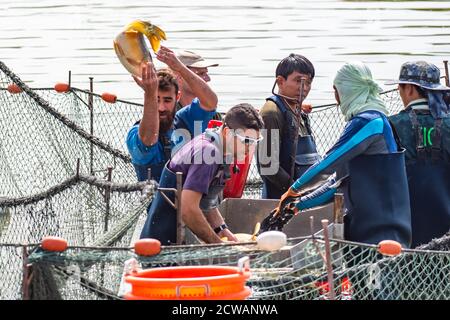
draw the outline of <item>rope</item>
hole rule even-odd
[[[124,192],[126,193],[144,190],[145,186],[150,186],[150,191],[152,194],[155,192],[157,183],[155,181],[131,183],[116,183],[104,180],[93,176],[81,175],[75,175],[60,183],[44,191],[30,196],[15,198],[5,198],[7,197],[0,198],[0,207],[15,207],[38,202],[58,194],[75,185],[79,182],[83,182],[101,189],[107,189],[113,192]]]
[[[131,158],[120,150],[115,149],[111,147],[107,144],[103,142],[98,138],[89,134],[76,124],[65,116],[60,113],[55,109],[49,105],[49,103],[41,98],[38,94],[33,91],[18,77],[2,62],[0,60],[0,69],[17,85],[41,107],[54,117],[60,121],[79,135],[84,138],[91,142],[98,147],[119,158],[127,162],[131,162]]]

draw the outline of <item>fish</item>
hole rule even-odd
[[[260,226],[261,226],[259,222],[257,222],[255,226],[253,234],[241,233],[236,233],[233,235],[237,238],[238,242],[249,242],[256,241],[256,237],[260,230]],[[224,237],[220,239],[224,241],[228,241],[228,237]]]
[[[135,20],[126,26],[124,30],[116,36],[113,42],[115,51],[121,63],[129,73],[139,77],[141,76],[141,64],[152,61],[152,57],[149,49],[146,44],[144,37],[147,37],[154,52],[158,51],[160,47],[160,42],[167,39],[164,31],[156,25],[154,25],[147,21]]]

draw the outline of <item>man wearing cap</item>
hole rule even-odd
[[[181,78],[179,78],[180,88],[180,97],[177,103],[177,111],[181,111],[175,116],[175,124],[178,128],[182,128],[188,130],[192,138],[193,137],[205,131],[207,123],[201,121],[202,112],[199,112],[199,108],[209,111],[214,112],[212,115],[213,119],[221,120],[220,114],[215,112],[217,104],[217,97],[210,95],[201,97],[200,95],[201,91],[197,90],[189,83]],[[212,91],[207,84],[211,79],[208,73],[208,68],[218,66],[218,64],[206,60],[198,54],[191,51],[184,50],[177,53],[177,57],[186,67],[204,81],[204,85]],[[190,108],[182,108],[186,106],[190,106]]]
[[[435,65],[422,61],[404,63],[401,68],[399,79],[386,84],[398,84],[399,93],[405,108],[398,114],[389,118],[398,133],[402,145],[406,150],[406,166],[410,198],[412,222],[412,247],[417,247],[443,235],[450,230],[450,119],[448,99],[450,88],[440,84],[440,71]]]
[[[161,70],[157,72],[151,62],[142,66],[142,74],[141,78],[133,76],[138,85],[144,90],[144,101],[143,116],[141,120],[134,124],[128,133],[126,142],[139,181],[147,180],[148,176],[148,170],[151,169],[152,178],[159,181],[164,164],[169,160],[172,153],[183,144],[189,140],[192,135],[191,131],[185,132],[176,129],[186,129],[186,126],[179,126],[180,122],[188,123],[192,129],[196,121],[202,133],[206,128],[208,123],[214,116],[217,103],[217,97],[204,80],[183,64],[169,48],[162,46],[156,56],[158,60],[168,65],[171,70]],[[189,105],[184,108],[182,115],[176,114],[176,104],[180,95],[177,78],[172,71],[176,72],[179,79],[196,93],[198,97]],[[182,120],[173,121],[177,117]],[[202,100],[202,105],[198,102]]]

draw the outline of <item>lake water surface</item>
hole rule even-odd
[[[271,91],[277,62],[292,52],[303,54],[315,64],[317,74],[308,100],[315,105],[333,102],[331,83],[335,72],[344,61],[361,60],[367,63],[382,86],[385,80],[397,77],[401,63],[410,60],[425,59],[443,68],[442,61],[450,56],[450,1],[377,1],[303,0],[267,1],[262,0],[244,1],[196,1],[194,6],[185,1],[140,1],[84,0],[65,1],[47,0],[42,1],[22,0],[10,1],[0,0],[0,59],[4,62],[31,87],[52,87],[57,81],[66,81],[71,69],[73,86],[88,89],[89,76],[94,77],[94,91],[100,93],[107,91],[117,94],[120,99],[142,102],[142,93],[119,62],[112,47],[112,41],[125,25],[135,19],[149,20],[165,30],[169,39],[163,44],[175,50],[189,49],[219,63],[220,67],[210,68],[211,85],[219,95],[219,110],[225,110],[238,102],[248,102],[260,107]]]

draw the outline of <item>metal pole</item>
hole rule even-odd
[[[151,182],[151,168],[148,168],[147,170],[148,174],[147,181],[150,182]]]
[[[94,133],[94,119],[93,100],[93,77],[89,77],[90,83],[90,90],[89,99],[88,103],[90,111],[90,133],[92,137]],[[93,175],[93,160],[94,154],[93,143],[91,140],[90,145],[90,174]]]
[[[69,70],[68,82],[69,88],[70,90],[71,86],[71,71]]]
[[[176,176],[176,180],[177,186],[176,184],[177,191],[175,197],[175,203],[177,211],[177,244],[184,244],[185,242],[185,226],[182,219],[181,203],[182,183],[182,173],[177,171]]]
[[[344,216],[343,211],[344,197],[343,193],[336,193],[334,197],[334,207],[333,218],[334,222],[333,227],[333,238],[339,239],[343,239],[344,237],[344,222],[343,218]]]
[[[105,212],[104,231],[107,232],[108,230],[108,225],[110,210],[110,196],[111,192],[110,188],[107,188],[105,192],[105,199],[106,205]],[[112,172],[113,168],[112,167],[108,167],[108,170],[107,181],[111,182],[112,178]]]
[[[329,289],[329,300],[335,300],[334,285],[333,269],[332,265],[331,256],[331,249],[329,237],[328,232],[328,220],[326,219],[321,220],[321,221],[323,229],[325,244],[326,262],[327,274],[327,278]]]
[[[26,245],[22,245],[22,257],[23,261],[22,265],[23,269],[22,290],[22,299],[25,300],[30,300],[29,289],[29,276],[28,257],[28,253]]]
[[[77,158],[76,169],[76,175],[78,179],[80,172],[80,158]]]
[[[335,224],[336,223],[343,223],[343,214],[342,210],[343,208],[344,197],[343,193],[336,193],[334,197],[334,210],[333,215]]]
[[[443,62],[444,64],[446,77],[445,75],[446,85],[446,86],[450,86],[449,72],[448,65],[448,60],[444,60]]]

